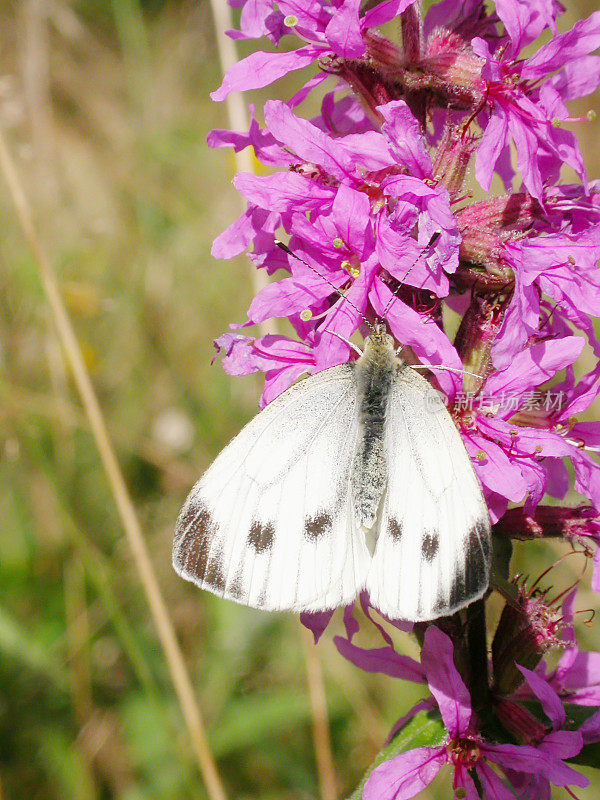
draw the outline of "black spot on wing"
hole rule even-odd
[[[242,600],[245,595],[243,591],[243,569],[244,568],[240,567],[237,572],[230,584],[227,588],[229,593],[231,597],[237,600]]]
[[[223,563],[224,561],[222,552],[217,552],[209,561],[205,574],[204,581],[209,586],[216,592],[224,592],[226,585],[226,579],[223,570]]]
[[[388,532],[392,539],[397,542],[401,540],[402,534],[402,524],[397,520],[391,517],[388,522]]]
[[[201,502],[186,504],[177,522],[174,546],[176,566],[200,581],[204,581],[207,570],[211,544],[217,530],[216,524],[205,505]]]
[[[425,534],[422,544],[422,554],[426,561],[431,562],[437,554],[439,547],[439,538],[437,534]]]
[[[311,540],[316,541],[328,533],[331,528],[333,521],[331,515],[326,512],[318,512],[318,513],[308,518],[305,523],[304,532],[306,537]]]
[[[263,523],[253,520],[248,537],[248,544],[254,548],[257,553],[261,553],[272,548],[275,532],[274,524],[271,522]]]

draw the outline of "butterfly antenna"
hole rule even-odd
[[[395,300],[398,299],[398,291],[401,289],[410,273],[423,257],[428,253],[438,240],[441,234],[440,232],[435,232],[431,238],[426,248],[419,254],[401,280],[398,289],[392,293],[392,297],[383,312],[383,318],[384,318]]]
[[[284,243],[278,240],[274,240],[276,245],[287,254],[298,260],[310,269],[325,282],[360,315],[366,325],[373,334],[374,332],[374,327],[359,308],[330,280],[305,260],[300,257],[296,254]]]

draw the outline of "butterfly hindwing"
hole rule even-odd
[[[293,386],[247,424],[217,458],[190,493],[178,520],[174,545],[174,566],[180,575],[219,595],[254,607],[273,610],[325,610],[351,601],[365,582],[370,557],[353,521],[350,476],[359,434],[356,391],[350,364],[328,369]]]
[[[490,543],[490,522],[482,491],[459,433],[445,407],[430,385],[413,370],[407,367],[401,370],[391,390],[386,425],[385,442],[388,482],[379,517],[376,543],[367,583],[371,603],[389,617],[417,621],[446,616],[467,605],[485,592],[489,579]]]

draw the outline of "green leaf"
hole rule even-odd
[[[369,776],[376,767],[401,753],[424,746],[433,747],[440,745],[447,738],[447,733],[438,710],[424,710],[417,713],[400,729],[389,744],[383,748],[363,777],[359,785],[348,800],[361,800],[364,787]]]

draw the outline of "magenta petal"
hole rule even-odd
[[[579,730],[583,738],[584,744],[592,743],[600,741],[600,710],[599,710],[586,720],[580,728]]]
[[[311,123],[295,115],[285,102],[270,100],[265,105],[265,121],[271,133],[281,142],[289,146],[299,157],[307,162],[320,165],[329,173],[337,179],[342,180],[355,171],[355,166],[352,158],[340,142],[324,133]]]
[[[300,105],[310,94],[314,88],[329,79],[329,74],[324,72],[318,72],[307,81],[302,88],[297,91],[287,102],[288,106],[293,109]]]
[[[248,311],[248,319],[253,323],[260,323],[273,317],[289,317],[315,304],[329,293],[329,286],[323,281],[318,283],[314,280],[310,283],[302,282],[290,277],[266,285],[253,299]]]
[[[509,366],[498,372],[491,375],[486,384],[486,392],[490,395],[508,394],[512,396],[519,395],[531,388],[541,385],[555,376],[557,372],[574,363],[581,353],[585,345],[585,338],[576,336],[572,336],[557,340],[552,340],[535,345],[514,356]]]
[[[538,746],[553,758],[562,760],[574,757],[580,752],[583,745],[583,739],[581,731],[557,730],[549,733]]]
[[[468,772],[465,768],[459,768],[458,765],[455,769],[457,773],[460,771],[460,778],[457,774],[457,784],[462,786],[465,789],[464,800],[480,800],[480,796],[477,790],[475,783]],[[490,800],[490,798],[486,798],[486,800]]]
[[[368,171],[376,171],[396,164],[395,157],[390,151],[387,140],[381,133],[371,130],[367,130],[359,134],[351,133],[343,137],[341,144],[355,161]]]
[[[515,794],[504,782],[496,772],[484,761],[480,761],[476,768],[478,777],[480,778],[486,800],[515,800]]]
[[[409,174],[419,177],[431,177],[432,165],[430,156],[420,131],[419,124],[406,103],[402,100],[397,100],[377,107],[384,120],[382,129],[390,141],[399,161],[407,167]]]
[[[565,63],[588,54],[600,47],[600,11],[597,11],[584,20],[579,20],[571,30],[554,37],[545,45],[540,48],[533,56],[526,61],[522,69],[522,77],[530,80],[534,80],[545,77],[549,73],[561,68]]]
[[[490,760],[508,769],[518,771],[534,774],[542,774],[547,768],[548,764],[548,760],[544,753],[533,746],[525,745],[527,746],[508,744],[485,744],[484,753]]]
[[[444,748],[421,747],[401,754],[377,767],[371,774],[366,782],[363,794],[363,800],[409,800],[414,797],[431,783],[447,759]]]
[[[329,16],[326,11],[330,5],[322,0],[279,0],[277,3],[282,13],[286,16],[290,15],[296,17],[298,21],[297,28],[304,29],[315,37],[320,37],[325,24],[328,20]]]
[[[464,435],[465,445],[472,459],[475,470],[482,483],[494,492],[514,502],[522,501],[527,491],[527,485],[518,466],[512,464],[503,449],[495,443],[478,435]],[[481,458],[483,453],[486,458]]]
[[[421,658],[422,664],[425,671],[430,690],[436,699],[446,728],[451,738],[459,738],[465,735],[468,729],[472,714],[470,697],[469,692],[455,666],[453,658],[454,647],[450,638],[434,625],[430,625],[425,632]]]
[[[359,623],[354,616],[354,612],[355,602],[345,607],[343,617],[347,640],[352,641],[353,637],[357,634],[360,628]]]
[[[425,683],[423,667],[416,661],[408,656],[398,654],[391,646],[372,649],[365,649],[353,644],[349,640],[336,635],[334,642],[341,655],[349,661],[364,671],[382,674],[401,679],[418,683]]]
[[[247,375],[260,369],[254,362],[254,338],[240,334],[232,333],[225,333],[214,340],[214,345],[217,352],[215,358],[220,354],[221,350],[225,351],[222,361],[222,366],[228,374],[235,375]]]
[[[325,30],[325,37],[335,54],[347,59],[360,58],[365,52],[366,48],[362,35],[359,14],[361,0],[347,0],[339,8],[335,10],[332,17]]]
[[[275,230],[280,223],[281,218],[279,214],[272,214],[263,208],[250,207],[233,223],[214,240],[211,250],[213,257],[221,259],[228,259],[243,252],[257,235],[262,232]]]
[[[550,720],[554,728],[560,728],[565,724],[566,718],[566,713],[562,701],[554,689],[548,684],[546,680],[536,673],[528,669],[517,664],[517,666],[527,681],[531,689],[540,701],[546,715]]]
[[[586,56],[571,63],[565,64],[561,71],[552,77],[548,82],[556,90],[562,101],[567,101],[587,96],[598,88],[600,81],[600,56]]]
[[[522,121],[521,117],[512,113],[508,118],[509,129],[512,135],[517,153],[517,163],[524,183],[532,196],[541,201],[543,193],[543,183],[539,167],[538,152],[539,143],[537,137],[531,128],[531,123]]]
[[[578,448],[573,448],[570,452],[570,456],[575,472],[575,482],[574,486],[575,490],[591,500],[596,507],[600,508],[600,464],[584,451]]]
[[[317,644],[322,635],[329,623],[334,613],[334,609],[329,611],[319,612],[302,612],[300,615],[300,620],[303,625],[312,632],[315,644]]]
[[[280,366],[276,369],[267,371],[265,377],[265,386],[259,404],[261,409],[271,402],[294,383],[300,376],[308,371],[312,371],[311,368],[298,362]]]
[[[512,50],[515,54],[520,52],[525,28],[529,19],[529,15],[525,4],[511,0],[496,0],[495,4],[498,15],[503,23],[512,43]]]
[[[249,38],[259,38],[269,33],[269,28],[266,23],[267,18],[273,14],[273,4],[272,0],[246,0],[243,5],[240,22],[240,28],[244,35]]]
[[[508,121],[502,108],[498,106],[492,115],[485,129],[477,150],[475,172],[477,180],[486,193],[490,188],[495,165],[508,141]]]
[[[307,66],[314,62],[323,52],[322,48],[312,45],[308,45],[291,52],[268,53],[261,51],[253,53],[232,66],[226,74],[220,87],[209,95],[214,101],[222,101],[233,91],[243,91],[265,87],[290,72]]]
[[[272,211],[283,211],[298,212],[316,210],[322,210],[324,206],[333,201],[334,195],[331,189],[323,187],[303,175],[289,172],[280,172],[272,175],[262,176],[257,176],[250,173],[238,173],[234,180],[235,187],[251,202],[264,209],[268,209]]]
[[[493,761],[499,764],[506,769],[540,775],[545,775],[555,786],[563,786],[574,785],[582,787],[589,785],[588,779],[575,770],[565,765],[557,758],[552,757],[542,749],[527,745],[522,746],[509,744],[486,744],[483,749],[485,754]]]
[[[346,246],[363,261],[370,255],[365,249],[365,240],[370,221],[370,201],[366,194],[355,190],[346,185],[341,185],[338,189],[332,208],[332,217],[340,237]]]
[[[517,353],[523,350],[529,335],[537,329],[539,317],[539,294],[537,288],[533,286],[523,286],[518,267],[515,275],[516,281],[513,297],[510,302],[500,331],[492,348],[493,362],[497,369],[501,369],[509,365]]]
[[[453,345],[431,317],[419,314],[394,296],[388,287],[379,280],[375,280],[369,297],[376,312],[381,315],[388,306],[386,317],[392,331],[399,342],[412,348],[425,363],[450,367],[454,369],[462,369],[462,363]],[[454,391],[455,385],[451,376],[447,372],[434,370],[438,382],[448,395]]]
[[[395,18],[410,6],[414,4],[415,0],[385,0],[374,7],[365,12],[362,22],[365,29],[379,26]]]

